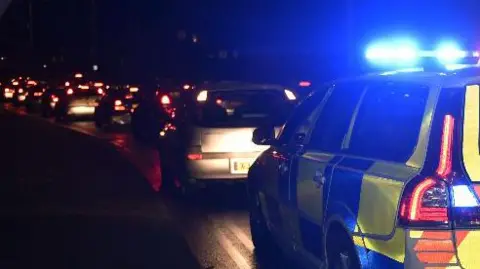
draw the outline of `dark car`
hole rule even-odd
[[[27,88],[25,97],[25,101],[24,101],[27,112],[32,113],[40,110],[43,94],[45,93],[48,86],[47,84],[43,82],[39,82],[37,85]]]
[[[105,93],[103,89],[95,87],[88,85],[79,85],[77,89],[70,88],[66,88],[64,93],[61,94],[57,103],[56,104],[53,112],[56,120],[59,121],[67,122],[76,118],[93,118],[94,112],[98,102]]]
[[[124,125],[131,122],[131,113],[137,108],[139,101],[139,88],[134,86],[123,85],[121,86],[110,86],[107,93],[100,99],[98,105],[95,109],[94,116],[95,125],[99,128],[109,127],[116,124],[119,125]]]
[[[157,87],[157,90],[146,90],[141,93],[142,100],[132,114],[131,128],[134,137],[139,141],[149,144],[155,144],[159,138],[160,131],[171,118],[174,117],[177,109],[183,107],[186,102],[191,99],[189,93],[183,90],[181,86],[163,86],[161,87]]]
[[[4,83],[2,85],[2,100],[5,102],[12,102],[14,98],[15,94],[15,86],[14,86],[12,81],[8,81],[10,82]]]
[[[54,109],[60,98],[65,97],[66,93],[66,89],[63,87],[54,87],[50,88],[47,88],[45,92],[43,94],[40,101],[40,107],[41,115],[44,117],[51,117],[53,114]]]
[[[25,96],[27,88],[26,90],[28,84],[29,78],[26,78],[20,77],[17,79],[12,79],[8,86],[5,89],[4,96],[9,98],[14,105],[21,105],[24,103],[26,95]]]

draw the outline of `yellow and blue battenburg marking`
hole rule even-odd
[[[405,259],[405,230],[396,227],[396,216],[401,194],[406,181],[410,179],[417,174],[418,170],[402,164],[396,164],[353,158],[344,158],[335,168],[330,181],[329,191],[324,197],[327,210],[325,219],[340,218],[352,234],[363,268],[403,268]],[[388,176],[394,174],[395,178]]]

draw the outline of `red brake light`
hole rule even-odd
[[[97,92],[98,94],[103,95],[104,93],[103,89],[99,88],[98,87]]]
[[[120,100],[115,100],[114,105],[117,106],[121,106],[122,105],[122,101]]]
[[[171,103],[170,97],[168,95],[164,95],[160,98],[162,99],[160,100],[162,105],[170,105]]]
[[[311,82],[307,81],[300,81],[299,84],[300,87],[309,87],[311,86]]]
[[[427,178],[416,184],[412,191],[407,191],[402,198],[399,215],[400,220],[403,224],[430,223],[445,224],[449,222],[447,206],[449,201],[447,183],[443,181],[432,178]]]
[[[454,129],[454,118],[450,115],[446,115],[444,119],[441,144],[440,161],[436,172],[440,177],[445,178],[452,173],[452,149]]]
[[[448,207],[450,202],[449,191],[449,183],[452,183],[448,178],[452,172],[452,155],[454,131],[454,118],[451,114],[444,117],[441,139],[439,162],[435,175],[424,179],[411,186],[407,186],[401,200],[399,216],[400,221],[404,224],[423,224],[427,223],[446,224],[449,222]]]
[[[202,154],[194,153],[190,153],[192,154],[188,154],[187,157],[188,160],[202,160],[203,158]]]
[[[73,89],[69,88],[67,91],[67,95],[72,95],[73,93]]]

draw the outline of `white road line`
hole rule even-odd
[[[218,241],[222,247],[223,248],[225,249],[227,253],[230,257],[235,263],[239,269],[249,269],[253,268],[251,266],[245,258],[235,247],[232,243],[222,231],[219,231],[215,233]]]
[[[239,240],[249,251],[253,252],[254,248],[253,242],[252,241],[249,236],[246,235],[244,231],[233,222],[229,220],[226,220],[226,225],[227,227]]]

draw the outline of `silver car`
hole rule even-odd
[[[249,167],[257,157],[267,147],[256,145],[252,142],[252,135],[255,128],[267,125],[276,127],[277,133],[297,103],[296,96],[293,91],[278,85],[252,84],[227,82],[197,86],[197,91],[189,95],[191,100],[183,102],[179,108],[188,107],[182,112],[178,110],[176,124],[167,123],[159,133],[164,139],[160,146],[162,173],[164,179],[177,179],[176,185],[189,186],[214,182],[231,183],[244,181],[247,177]]]

